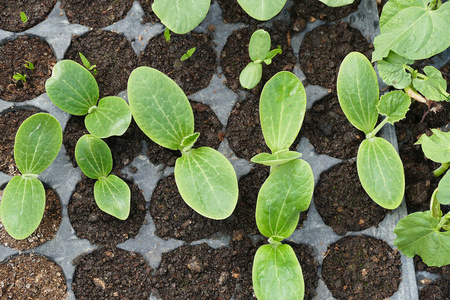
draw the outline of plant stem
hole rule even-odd
[[[439,223],[436,228],[439,231],[445,224],[449,219],[450,221],[450,212],[448,213],[442,217]]]
[[[424,97],[418,94],[410,87],[406,87],[404,90],[408,95],[408,96],[417,101],[428,105],[429,107],[429,103],[430,101]]]
[[[376,135],[381,129],[388,121],[388,118],[386,117],[380,122],[381,123],[377,125],[373,131],[366,135],[366,139],[370,139],[376,136]]]
[[[437,177],[438,177],[444,173],[450,166],[450,162],[446,162],[448,163],[442,163],[440,167],[433,171],[434,176]]]

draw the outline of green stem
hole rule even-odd
[[[427,105],[429,105],[429,100],[428,100],[419,94],[410,86],[409,86],[404,89],[404,90],[408,95],[408,96],[417,101],[423,103]]]
[[[450,212],[448,213],[442,217],[439,223],[435,229],[439,231],[447,222],[450,218]]]
[[[433,171],[434,176],[437,177],[438,177],[444,173],[450,166],[450,162],[446,162],[448,163],[442,163],[440,167]]]
[[[386,117],[380,122],[381,123],[377,125],[373,131],[366,135],[366,139],[370,139],[376,136],[376,135],[381,129],[388,121],[388,118]]]

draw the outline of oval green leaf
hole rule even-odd
[[[270,19],[274,17],[281,11],[285,4],[286,4],[287,0],[238,0],[238,2],[245,12],[251,16],[251,17],[261,21],[265,21]]]
[[[399,90],[397,91],[393,91],[381,96],[380,100],[377,106],[378,112],[386,117],[388,122],[392,124],[401,120],[405,118],[408,111],[411,103],[411,99],[404,91]]]
[[[300,300],[304,298],[304,281],[301,267],[293,250],[288,244],[274,245],[262,245],[256,252],[253,264],[252,275],[253,287],[258,300],[288,299],[293,300]]]
[[[230,216],[236,206],[238,195],[237,177],[231,164],[221,153],[211,148],[205,147],[201,147],[197,149],[192,149],[181,157],[177,159],[175,166],[175,177],[177,186],[182,197],[187,204],[201,215],[213,219],[224,219]]]
[[[375,137],[373,138],[364,140],[360,146],[357,157],[357,169],[359,178],[364,189],[371,198],[379,205],[387,209],[396,209],[401,203],[403,198],[405,187],[405,179],[403,167],[400,157],[393,146],[383,138]]]
[[[433,134],[429,137],[424,133],[415,144],[422,144],[422,150],[427,158],[439,163],[446,163],[450,162],[450,132],[443,132],[438,129],[431,129]]]
[[[436,197],[439,202],[440,203],[444,205],[450,205],[450,172],[447,172],[442,178],[439,183],[438,185],[438,189]]]
[[[377,105],[379,98],[379,91],[377,77],[375,72],[370,62],[363,54],[356,52],[352,52],[345,57],[340,67],[337,82],[337,90],[339,102],[342,109],[348,120],[357,128],[367,134],[373,130],[376,124],[378,117]]]
[[[40,174],[51,164],[56,157],[61,147],[62,141],[62,130],[60,124],[52,115],[45,113],[38,113],[26,119],[19,128],[15,138],[14,155],[15,161],[19,169],[22,174]]]
[[[249,44],[249,52],[250,58],[254,61],[260,60],[262,61],[266,59],[271,47],[271,41],[270,34],[266,31],[262,29],[259,29],[252,34]]]
[[[241,86],[247,89],[251,89],[255,87],[260,81],[262,77],[262,65],[263,64],[259,63],[250,62],[241,72],[239,78],[239,79]]]
[[[129,107],[125,100],[119,97],[111,96],[100,99],[98,103],[98,107],[86,116],[85,121],[86,128],[91,134],[99,138],[106,138],[112,136],[122,136],[128,128],[131,122],[131,112]]]
[[[200,24],[205,18],[209,10],[210,4],[210,0],[155,0],[152,5],[152,10],[166,27],[167,27],[172,31],[178,34],[184,34],[192,30]]]
[[[287,148],[286,150],[282,150],[277,152],[273,154],[265,153],[261,153],[251,158],[252,162],[268,166],[277,166],[288,162],[292,160],[300,158],[302,155],[301,153],[294,151],[289,151]]]
[[[97,204],[100,209],[105,212],[121,220],[124,220],[128,218],[130,211],[130,199],[131,195],[129,186],[121,179],[115,175],[111,175],[106,178],[102,178],[97,181],[94,186],[94,197]]]
[[[0,204],[0,218],[7,232],[14,238],[18,240],[24,239],[31,235],[38,227],[42,219],[45,208],[45,190],[41,182],[36,178],[27,178],[20,176],[15,176],[8,183],[3,193]]]
[[[73,115],[86,115],[91,107],[96,105],[99,95],[99,91],[97,83],[92,74],[85,68],[79,64],[71,60],[64,60],[59,62],[54,66],[51,77],[46,81],[45,86],[46,92],[53,103],[62,110]]]
[[[182,142],[185,137],[194,133],[194,119],[192,109],[186,96],[180,87],[171,79],[161,72],[155,69],[147,67],[139,67],[132,72],[128,81],[128,98],[132,114],[137,124],[147,136],[161,146],[174,150],[181,149]]]
[[[288,149],[294,141],[300,130],[306,110],[306,93],[303,85],[298,77],[292,73],[283,71],[276,74],[266,83],[261,94],[260,103],[260,112],[261,126],[266,143],[273,153],[281,150]]]
[[[356,0],[319,0],[328,6],[333,7],[339,7],[351,4]]]
[[[110,149],[106,143],[102,140],[92,135],[83,135],[78,141],[76,145],[75,152],[75,156],[77,163],[84,174],[88,177],[93,179],[97,179],[108,176],[109,173],[111,172],[113,163],[112,156]]]
[[[302,160],[297,159],[281,165],[274,170],[263,184],[259,192],[256,209],[256,221],[259,231],[266,237],[274,237],[283,239],[288,237],[295,231],[299,218],[299,213],[308,209],[310,204],[314,188],[314,179],[312,170],[308,163]]]

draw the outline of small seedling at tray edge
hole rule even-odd
[[[194,47],[190,49],[184,54],[183,55],[180,59],[180,61],[184,61],[188,59],[193,55],[196,50],[196,47]]]
[[[22,20],[23,24],[26,24],[28,22],[28,18],[26,14],[24,13],[26,12],[21,11],[20,14],[21,22]]]
[[[171,36],[170,29],[167,27],[166,27],[164,32],[164,36],[167,43],[168,42],[171,40]]]
[[[82,62],[84,66],[87,70],[92,71],[92,73],[95,77],[97,74],[97,72],[96,65],[91,65],[88,59],[80,52],[79,51],[79,55]]]
[[[13,74],[13,79],[19,82],[20,81],[24,82],[25,84],[26,80],[26,74],[22,74],[17,72],[14,76]]]

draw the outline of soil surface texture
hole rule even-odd
[[[50,13],[57,1],[58,0],[21,0],[9,1],[5,0],[0,2],[0,29],[15,32],[21,32],[33,27],[47,18],[48,14]],[[28,19],[25,23],[22,21],[20,16],[21,12],[24,12]]]
[[[393,250],[386,242],[367,236],[346,236],[329,246],[323,262],[322,276],[328,288],[336,299],[356,300],[357,299],[368,299],[379,300],[388,298],[396,292],[401,281],[401,268],[400,254],[397,250]]]
[[[432,282],[433,283],[428,284],[420,290],[419,291],[419,300],[446,300],[450,299],[450,280],[440,279],[438,279]]]
[[[12,102],[21,102],[35,98],[45,92],[45,82],[51,75],[52,69],[57,61],[48,43],[36,36],[24,35],[18,37],[13,40],[8,40],[0,45],[0,99]],[[21,80],[17,80],[12,77],[18,73],[25,76],[25,81]],[[25,66],[32,67],[27,62],[28,61],[35,67],[31,70]]]
[[[137,299],[148,300],[151,293],[151,279],[152,268],[148,266],[143,257],[139,254],[115,248],[100,248],[88,254],[78,257],[73,261],[76,266],[72,284],[72,288],[77,299]]]
[[[237,1],[231,0],[217,0],[221,9],[223,13],[222,16],[224,23],[241,23],[253,25],[257,24],[262,22],[249,16],[242,8]]]
[[[153,11],[151,5],[153,4],[154,0],[139,0],[140,5],[144,12],[144,16],[142,18],[144,23],[150,22],[150,23],[154,24],[161,21],[159,19]]]

